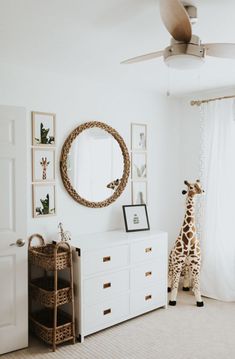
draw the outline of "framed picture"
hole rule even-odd
[[[132,203],[133,205],[142,204],[147,204],[147,182],[145,181],[133,181],[132,184]]]
[[[132,153],[132,179],[140,180],[142,179],[146,179],[147,175],[147,155],[148,154],[144,153],[134,152],[136,153]]]
[[[55,181],[55,150],[50,148],[33,148],[32,151],[32,181],[35,182],[51,182]]]
[[[139,205],[125,205],[123,206],[123,210],[125,225],[126,232],[142,231],[150,229],[147,211],[147,209],[145,204],[141,204]]]
[[[131,149],[134,150],[138,150],[145,151],[147,148],[146,144],[147,142],[147,125],[143,124],[138,124],[132,123],[131,126]]]
[[[55,144],[55,121],[56,115],[52,113],[34,112],[32,112],[32,145],[35,146],[54,146]]]
[[[33,187],[33,217],[36,218],[55,215],[56,213],[55,192],[55,185],[53,184],[34,184]]]

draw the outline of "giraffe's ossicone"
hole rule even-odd
[[[200,287],[200,277],[201,257],[200,244],[196,234],[195,217],[195,196],[204,193],[199,180],[194,183],[184,182],[187,187],[187,191],[183,190],[182,194],[187,194],[186,205],[186,210],[183,223],[178,237],[175,242],[174,246],[170,253],[169,260],[168,284],[170,293],[170,298],[169,305],[176,305],[176,301],[180,277],[183,272],[184,278],[184,288],[188,290],[191,276],[193,288],[192,289],[196,298],[197,306],[201,307],[204,305],[201,298]]]

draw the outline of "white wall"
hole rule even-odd
[[[170,237],[174,238],[178,229],[179,175],[179,119],[174,114],[178,105],[175,101],[153,93],[148,93],[127,88],[129,84],[109,82],[108,76],[102,83],[98,83],[87,77],[81,78],[64,77],[56,74],[37,71],[34,69],[0,64],[0,103],[6,105],[26,106],[28,127],[28,190],[26,194],[28,198],[28,235],[37,232],[43,234],[49,239],[55,236],[59,220],[63,222],[65,229],[69,229],[74,236],[82,233],[99,232],[123,227],[123,222],[121,205],[131,203],[130,181],[125,191],[117,201],[108,207],[100,209],[92,209],[79,205],[67,194],[60,179],[59,166],[59,159],[61,147],[68,134],[79,124],[87,121],[96,120],[108,123],[116,129],[123,137],[130,149],[130,122],[148,123],[148,194],[149,204],[148,208],[151,227],[161,228],[169,232]],[[57,191],[57,215],[53,217],[32,219],[31,175],[31,111],[55,112],[57,116],[57,154],[56,169]]]

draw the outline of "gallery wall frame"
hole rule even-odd
[[[145,152],[132,152],[132,164],[131,168],[132,172],[132,179],[135,180],[143,180],[147,178],[147,153]]]
[[[42,147],[38,148],[33,148],[32,151],[32,181],[35,182],[54,182],[55,180],[55,149],[49,148],[45,148]]]
[[[147,182],[145,181],[132,181],[131,186],[132,203],[133,205],[142,204],[147,204],[148,199],[147,186]]]
[[[40,112],[34,111],[31,113],[32,119],[32,145],[35,146],[55,146],[56,142],[56,114],[54,113]]]
[[[56,193],[55,184],[50,183],[40,184],[33,184],[32,187],[33,212],[33,217],[36,218],[42,218],[56,215]]]
[[[146,151],[147,149],[147,126],[146,124],[138,123],[131,123],[131,147],[132,151]]]

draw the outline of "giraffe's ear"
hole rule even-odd
[[[182,193],[184,195],[188,192],[185,190],[183,190]]]
[[[200,183],[200,180],[198,179],[195,181],[198,183]]]

